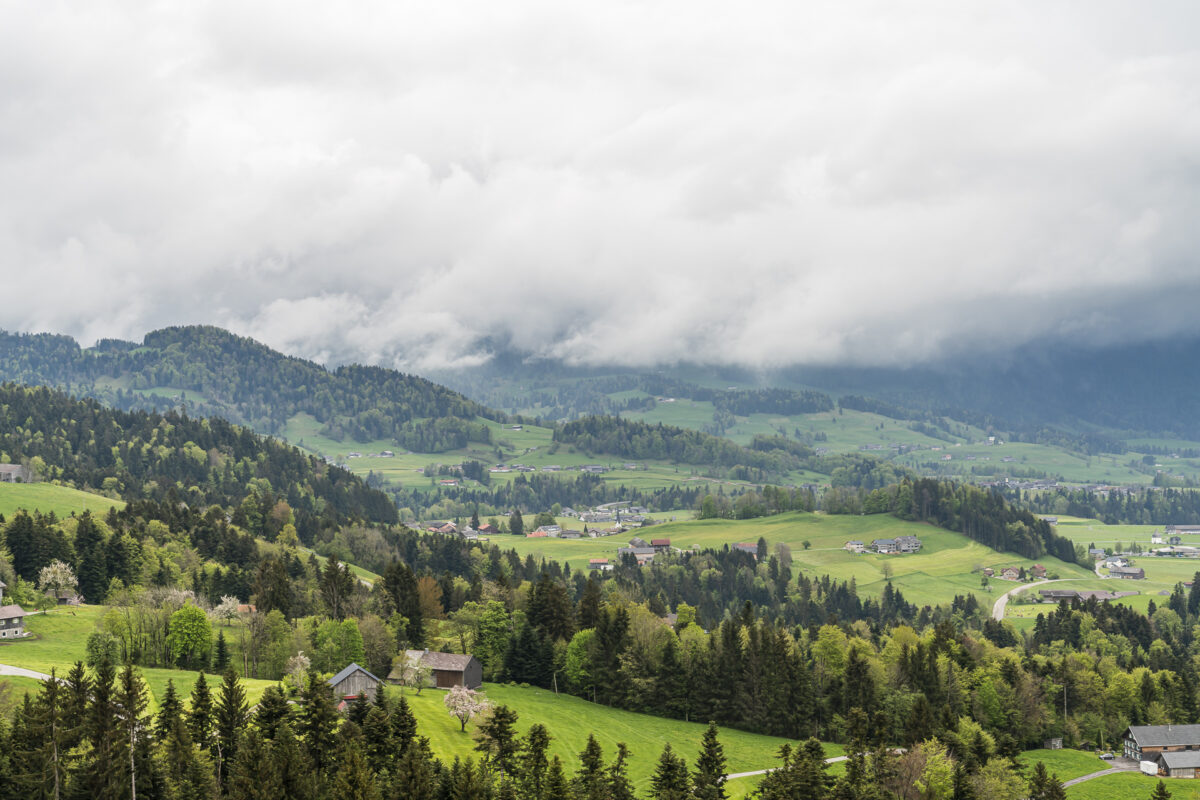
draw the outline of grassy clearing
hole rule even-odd
[[[1067,788],[1067,799],[1072,800],[1146,800],[1157,786],[1158,778],[1135,772],[1109,775],[1098,778]],[[1200,781],[1184,779],[1164,779],[1173,800],[1200,800]]]
[[[84,659],[87,636],[94,631],[105,608],[99,606],[84,606],[70,609],[60,608],[50,613],[31,616],[26,619],[27,628],[37,634],[38,638],[0,644],[0,663],[48,673],[53,669],[61,674],[69,670],[75,662]],[[151,709],[156,708],[169,680],[173,680],[178,691],[187,696],[199,673],[194,671],[153,668],[139,668],[149,690]],[[272,685],[272,681],[243,679],[248,701],[252,705],[258,701],[266,687]],[[210,688],[220,681],[220,677],[209,675]]]
[[[519,714],[517,729],[523,734],[535,721],[544,724],[553,738],[550,750],[561,757],[569,771],[574,771],[589,734],[595,735],[608,760],[614,756],[617,742],[624,742],[630,750],[629,773],[639,791],[646,791],[656,761],[667,742],[692,765],[698,752],[705,725],[665,719],[600,706],[569,695],[555,695],[552,691],[486,683],[483,690],[491,703],[507,705]],[[418,719],[420,735],[429,737],[432,749],[442,760],[452,760],[455,755],[477,757],[471,735],[474,725],[469,723],[466,734],[459,731],[459,722],[448,714],[443,704],[445,692],[426,688],[419,696],[404,692]],[[723,728],[720,735],[730,773],[769,768],[776,764],[776,752],[787,740]],[[843,751],[839,745],[825,745],[828,755],[841,755]],[[752,789],[756,782],[746,780],[741,789]],[[388,687],[388,692],[399,693],[398,687]]]
[[[1048,772],[1057,775],[1060,780],[1068,780],[1108,768],[1107,763],[1098,758],[1097,754],[1069,749],[1053,750],[1038,749],[1023,752],[1017,760],[1030,772],[1039,760],[1044,764]]]
[[[106,514],[111,507],[125,508],[124,502],[62,486],[45,483],[22,484],[0,483],[0,514],[9,517],[21,509],[30,511],[37,510],[47,514],[51,512],[61,517],[86,511],[101,515]]]

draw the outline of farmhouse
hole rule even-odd
[[[1166,753],[1180,753],[1190,751],[1199,755],[1196,751],[1200,750],[1200,725],[1159,725],[1155,726],[1130,726],[1123,736],[1125,757],[1139,761],[1156,761],[1159,755]],[[1176,766],[1181,770],[1187,767]]]
[[[1174,546],[1180,545],[1182,542],[1182,537],[1177,535],[1173,535],[1168,538],[1168,544]]]
[[[757,559],[758,548],[756,543],[748,543],[740,542],[732,544],[731,549],[751,554]]]
[[[566,539],[580,539],[583,535],[581,531],[572,529],[563,529],[557,538]]]
[[[477,533],[481,535],[494,535],[499,533],[498,527],[490,524],[483,524],[477,529]]]
[[[1008,567],[1001,570],[999,577],[1004,580],[1016,581],[1020,579],[1021,573],[1020,569],[1013,567]]]
[[[656,553],[654,547],[623,547],[618,549],[618,556],[622,558],[626,556],[630,556],[636,559],[637,564],[641,566],[653,560]]]
[[[1038,579],[1044,579],[1046,575],[1046,569],[1043,565],[1035,564],[1030,568],[1030,572],[1033,578]]]
[[[669,551],[671,547],[671,539],[652,539],[650,545],[657,553],[661,553]]]
[[[895,538],[895,543],[897,551],[903,553],[915,553],[920,551],[921,547],[921,542],[919,538],[911,535],[906,535]]]
[[[1103,602],[1128,596],[1136,596],[1138,592],[1111,592],[1103,590],[1046,589],[1045,589],[1038,591],[1045,602],[1056,603],[1065,600],[1069,602],[1075,599],[1082,601],[1093,599]]]
[[[858,553],[863,553],[865,550],[865,546],[862,541],[852,540],[845,543],[844,548],[845,550]]]
[[[19,637],[24,635],[23,621],[25,613],[19,605],[0,605],[0,638],[12,638]],[[3,598],[3,591],[7,586],[0,580],[0,602]]]
[[[6,464],[0,464],[0,482],[19,483],[31,483],[32,477],[30,470],[22,465]]]
[[[877,539],[872,541],[872,548],[878,553],[892,553],[897,551],[897,545],[895,539]]]
[[[1094,559],[1098,560],[1103,558],[1107,555],[1104,550],[1100,548],[1089,548],[1089,555]]]
[[[368,700],[374,701],[381,681],[368,671],[355,663],[352,663],[331,678],[327,682],[333,689],[334,696],[347,700],[351,700],[361,695],[365,695]]]
[[[1151,544],[1163,544],[1164,542],[1163,534],[1156,530],[1151,534]]]
[[[482,683],[482,664],[472,655],[442,653],[426,650],[408,650],[404,653],[410,665],[419,665],[431,669],[426,686],[433,688],[449,688],[460,685],[470,689],[477,689]],[[402,682],[404,673],[404,664],[397,664],[388,675],[389,682],[398,683]]]
[[[610,571],[614,568],[607,558],[590,558],[588,566],[590,571]]]
[[[1123,566],[1114,566],[1109,569],[1109,577],[1131,580],[1144,580],[1145,576],[1143,568]]]
[[[555,525],[543,525],[538,527],[535,531],[535,533],[540,532],[545,536],[552,537],[557,537],[562,532],[562,528],[558,525],[554,524]]]

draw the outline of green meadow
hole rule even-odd
[[[1160,778],[1144,775],[1139,772],[1127,772],[1107,775],[1066,788],[1067,800],[1144,800],[1150,797]],[[1200,781],[1192,779],[1164,779],[1172,800],[1200,800]]]
[[[19,484],[15,483],[0,483],[0,514],[8,517],[20,509],[31,511],[37,510],[47,514],[51,512],[60,517],[90,511],[94,514],[106,514],[111,507],[124,508],[125,502],[67,487],[46,483]]]
[[[76,661],[84,660],[86,639],[94,630],[105,609],[100,606],[83,606],[71,608],[59,607],[46,614],[37,614],[26,618],[26,628],[36,634],[36,638],[10,642],[0,644],[0,663],[24,668],[48,674],[53,669],[62,674],[69,670]],[[151,709],[156,708],[169,680],[173,680],[178,691],[185,695],[189,693],[199,673],[194,671],[153,668],[139,668],[149,690]],[[272,681],[245,679],[244,683],[249,704],[256,703],[267,686],[273,685]],[[221,680],[220,676],[208,675],[210,688]]]
[[[1036,561],[993,550],[962,535],[921,523],[907,522],[888,515],[849,516],[814,513],[791,513],[750,520],[690,520],[664,524],[611,537],[573,540],[498,536],[492,542],[522,553],[570,563],[576,569],[586,568],[588,558],[617,558],[617,548],[627,545],[629,538],[669,538],[676,549],[717,548],[737,542],[756,542],[762,536],[772,553],[776,544],[788,544],[793,558],[793,571],[815,576],[826,574],[842,580],[854,579],[860,592],[879,596],[886,583],[885,571],[891,571],[893,585],[902,590],[907,601],[920,605],[952,602],[954,596],[973,592],[984,603],[1013,585],[993,579],[986,588],[981,585],[981,568],[1030,567],[1036,562],[1064,578],[1096,578],[1088,569],[1047,557]],[[923,542],[921,553],[884,555],[851,553],[843,548],[848,540],[870,541],[877,538],[892,538],[903,535],[917,535]]]
[[[519,714],[517,728],[523,734],[535,721],[545,725],[552,738],[551,751],[561,757],[567,770],[573,773],[589,734],[594,735],[602,747],[607,760],[614,758],[617,742],[624,742],[630,751],[629,774],[640,793],[648,789],[650,776],[665,743],[670,742],[673,749],[694,765],[705,724],[671,720],[614,709],[567,695],[541,689],[498,684],[484,684],[483,691],[491,704],[508,706]],[[461,733],[458,720],[450,716],[443,704],[445,691],[424,689],[419,696],[406,689],[404,694],[418,720],[418,732],[430,739],[431,748],[442,760],[452,760],[455,756],[474,757],[473,722]],[[736,773],[770,768],[777,765],[776,752],[787,740],[722,727],[720,734],[729,773]],[[752,779],[740,779],[729,783],[730,797],[741,797],[758,783]],[[844,751],[840,745],[825,744],[828,756],[842,755]],[[388,687],[390,693],[399,694],[399,687]]]

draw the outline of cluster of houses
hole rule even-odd
[[[632,556],[640,567],[652,561],[655,555],[666,553],[672,549],[671,540],[665,538],[653,539],[648,542],[638,537],[633,537],[626,547],[618,548],[618,559],[628,556]],[[604,566],[608,559],[592,559],[589,565],[589,569],[611,569],[612,565]]]
[[[1111,592],[1104,590],[1090,590],[1060,589],[1055,588],[1038,590],[1044,602],[1051,603],[1058,603],[1064,601],[1070,602],[1077,599],[1083,602],[1092,599],[1102,602],[1118,599],[1123,597],[1139,595],[1137,591]]]
[[[871,552],[883,554],[906,553],[918,553],[921,549],[922,543],[918,537],[906,535],[890,539],[874,539],[869,546],[860,540],[852,540],[845,543],[844,549],[852,552],[861,553]]]
[[[1013,566],[995,569],[990,567],[982,569],[982,573],[985,577],[1011,581],[1020,581],[1028,579],[1040,580],[1046,578],[1046,568],[1040,564],[1034,564],[1027,570],[1023,567],[1017,567]]]

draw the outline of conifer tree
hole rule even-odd
[[[236,673],[231,669],[225,672],[214,710],[217,778],[217,783],[223,787],[228,783],[230,769],[236,758],[239,739],[249,720],[249,712],[244,689]]]
[[[190,701],[190,709],[187,715],[187,726],[193,742],[204,750],[209,751],[213,750],[215,746],[212,735],[213,727],[213,704],[211,695],[205,675],[202,671],[198,676],[192,691]]]
[[[37,746],[29,754],[28,764],[35,769],[33,773],[21,777],[22,790],[32,797],[36,796],[60,800],[65,788],[69,766],[68,732],[72,722],[66,715],[65,692],[52,669],[50,679],[42,683],[40,693],[32,705],[32,713],[26,720],[29,743]]]
[[[548,755],[550,736],[542,723],[534,723],[521,744],[516,767],[516,783],[522,797],[538,800],[543,800],[547,785],[549,764]]]
[[[292,708],[288,703],[287,697],[279,685],[273,685],[266,688],[254,712],[254,720],[256,725],[266,739],[274,739],[278,726],[291,716]]]
[[[229,765],[227,800],[263,800],[286,797],[283,779],[278,763],[271,756],[269,746],[258,731],[251,729],[244,734],[239,743],[237,756]]]
[[[390,719],[392,734],[397,750],[402,753],[407,749],[416,736],[417,725],[416,720],[405,697],[401,695],[400,700],[391,714]]]
[[[331,688],[327,682],[319,679],[316,672],[309,673],[307,684],[302,694],[302,708],[298,720],[298,731],[304,743],[304,748],[311,765],[318,775],[323,775],[331,762],[335,745],[338,716]]]
[[[547,771],[546,786],[543,800],[571,800],[571,795],[569,785],[564,773],[562,762],[558,756],[554,755],[551,760]]]
[[[518,715],[506,705],[501,704],[493,707],[477,724],[475,736],[477,741],[475,749],[484,753],[488,763],[498,769],[502,777],[512,773],[517,752],[520,744],[515,729]]]
[[[650,796],[652,800],[687,800],[689,796],[689,783],[687,766],[684,760],[673,753],[670,743],[666,743],[651,779],[651,789]]]
[[[629,779],[627,768],[628,750],[624,742],[618,742],[617,747],[617,755],[613,762],[608,769],[607,779],[609,800],[635,800],[633,787]]]
[[[697,758],[696,767],[692,777],[692,796],[698,800],[724,800],[727,796],[724,789],[726,769],[723,748],[718,739],[718,730],[715,723],[710,722],[702,738],[701,749]]]
[[[330,800],[380,800],[380,793],[370,769],[356,740],[344,744],[338,766],[333,776],[330,791]]]
[[[389,768],[393,759],[398,756],[394,746],[390,721],[386,712],[378,705],[372,704],[362,725],[364,754],[371,769],[378,774]]]
[[[1172,793],[1167,788],[1164,782],[1160,779],[1150,797],[1150,800],[1170,800]]]
[[[574,780],[574,794],[578,800],[606,800],[607,783],[604,771],[603,754],[600,745],[590,733],[585,748],[580,754],[580,765]]]
[[[145,716],[148,703],[146,688],[140,675],[131,664],[126,664],[121,672],[113,698],[113,707],[120,750],[123,756],[122,761],[127,770],[122,783],[128,787],[130,800],[137,800],[140,785],[144,797],[152,797],[155,778],[149,745],[148,724]]]
[[[414,740],[395,763],[391,785],[391,797],[409,800],[432,800],[436,796],[437,790],[433,758],[427,739],[421,737]]]
[[[218,634],[213,661],[213,670],[222,675],[230,666],[230,657],[223,630],[218,632]]]

